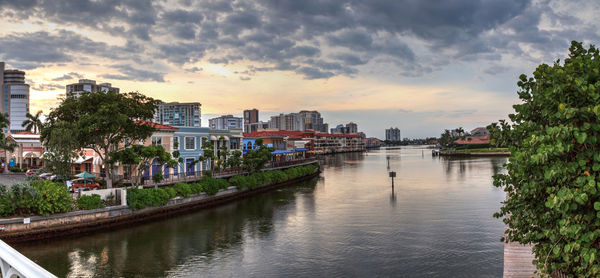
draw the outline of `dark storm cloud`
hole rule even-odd
[[[76,79],[83,78],[83,75],[73,72],[69,72],[71,73],[65,74],[63,76],[51,79],[53,81],[60,81],[71,80]]]
[[[516,0],[460,0],[431,2],[427,1],[351,0],[340,1],[318,0],[193,1],[185,0],[176,2],[135,0],[131,1],[107,0],[103,1],[81,0],[53,1],[0,1],[0,16],[11,22],[39,19],[60,25],[84,27],[125,39],[128,45],[118,48],[115,43],[66,31],[27,33],[11,33],[0,38],[0,56],[16,65],[35,67],[34,63],[74,62],[74,54],[87,53],[120,63],[127,61],[140,68],[158,58],[179,68],[204,59],[210,62],[224,64],[245,60],[262,65],[248,68],[251,72],[281,70],[294,71],[308,79],[327,78],[338,75],[353,75],[371,62],[394,65],[400,75],[417,77],[460,61],[497,61],[507,54],[525,61],[532,60],[531,49],[538,50],[549,56],[566,49],[571,39],[594,41],[600,39],[596,28],[583,24],[579,18],[556,12],[547,1],[535,2]],[[541,18],[546,18],[554,28],[540,28]],[[159,81],[163,76],[150,74],[142,78]],[[116,74],[112,77],[144,76],[144,74]],[[488,66],[486,72],[493,73],[495,69]]]
[[[129,65],[122,64],[118,65],[110,66],[118,70],[118,74],[106,74],[101,76],[102,78],[122,80],[150,81],[161,82],[165,82],[164,77],[164,73],[138,69],[132,67]]]

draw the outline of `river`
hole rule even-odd
[[[503,245],[500,241],[503,231],[503,222],[493,217],[505,195],[503,191],[492,186],[491,176],[502,171],[506,158],[472,158],[452,159],[432,157],[429,149],[418,147],[405,147],[399,149],[328,155],[322,160],[323,172],[319,178],[296,185],[217,207],[133,227],[63,239],[56,239],[35,243],[15,245],[16,249],[59,277],[388,277],[502,277]],[[393,193],[388,171],[397,171]]]

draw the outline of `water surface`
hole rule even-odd
[[[49,240],[40,243],[14,246],[20,251],[59,277],[368,277],[498,277],[502,275],[503,245],[499,240],[503,231],[503,223],[491,215],[497,211],[505,194],[493,187],[491,176],[501,171],[506,158],[479,158],[455,159],[433,158],[429,149],[408,147],[400,149],[371,151],[365,154],[352,153],[327,156],[322,160],[323,174],[313,180],[218,207],[134,227],[69,239]],[[388,171],[398,172],[393,192]]]

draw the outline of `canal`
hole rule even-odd
[[[350,153],[327,156],[322,160],[323,172],[320,177],[300,184],[217,207],[133,227],[81,236],[13,246],[18,250],[59,277],[376,277],[498,277],[502,275],[503,245],[499,240],[503,232],[503,223],[491,215],[499,209],[504,196],[502,190],[493,187],[491,175],[501,172],[507,158],[471,158],[453,159],[432,157],[429,149],[417,147],[404,147],[392,150],[381,149],[364,153]],[[393,193],[387,171],[397,171]]]

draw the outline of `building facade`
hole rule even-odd
[[[401,133],[399,128],[390,128],[385,130],[385,140],[387,141],[396,142],[400,142],[401,140]]]
[[[254,108],[254,109],[243,110],[244,131],[245,132],[250,132],[250,126],[251,124],[259,122],[259,112],[258,110]]]
[[[209,119],[209,127],[212,129],[224,130],[237,129],[242,129],[242,118],[238,117],[234,117],[233,115],[225,115],[220,117]]]
[[[246,130],[246,127],[248,128],[247,131],[244,131],[245,132],[253,132],[261,130],[264,130],[269,128],[269,122],[259,121],[260,122],[251,123],[247,126],[246,126],[245,125],[245,129]]]
[[[10,122],[9,127],[2,131],[12,133],[24,131],[24,128],[20,125],[27,119],[25,114],[29,113],[30,86],[25,83],[25,72],[18,70],[5,70],[5,66],[4,62],[0,62],[0,84],[2,84],[2,106],[0,106],[0,112],[5,114]]]
[[[73,96],[77,96],[83,92],[88,92],[92,93],[99,92],[107,92],[112,91],[117,93],[121,92],[119,88],[113,87],[111,83],[104,83],[96,84],[96,80],[85,79],[81,79],[76,83],[70,84],[66,86],[66,91],[67,95],[72,94]]]
[[[198,102],[181,103],[177,102],[171,102],[169,103],[163,103],[159,104],[156,113],[155,111],[154,122],[156,123],[178,127],[201,127],[201,104]]]
[[[310,111],[304,110],[299,112],[302,116],[304,120],[304,126],[305,130],[313,130],[319,132],[328,132],[328,126],[324,126],[324,121],[321,115],[318,111]]]

